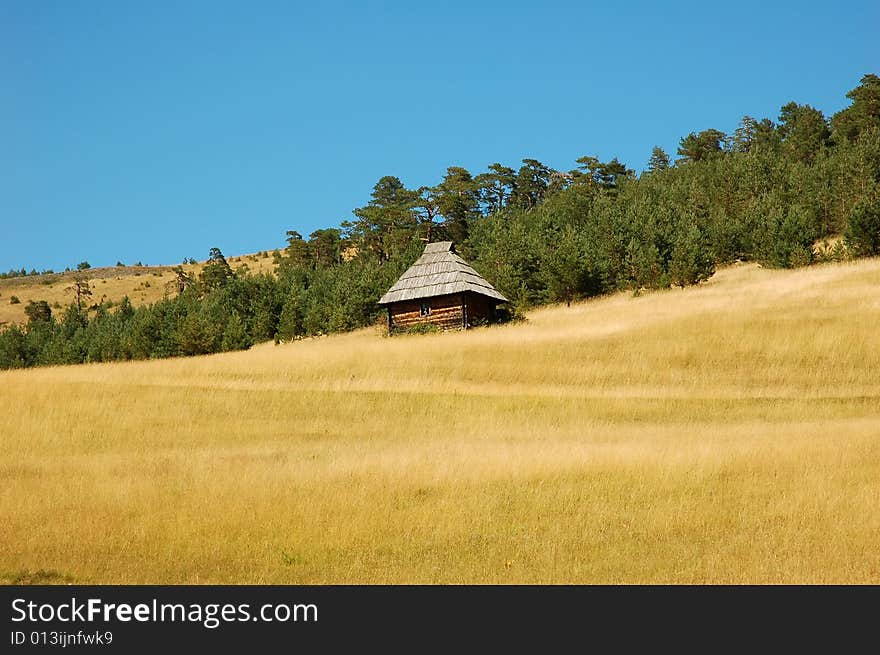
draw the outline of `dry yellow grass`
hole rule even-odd
[[[53,311],[59,313],[73,301],[73,296],[67,289],[72,285],[76,276],[80,275],[88,279],[93,293],[90,304],[106,301],[117,303],[127,296],[135,306],[153,303],[161,299],[169,290],[169,284],[176,278],[171,266],[127,266],[89,269],[80,273],[74,272],[4,279],[0,280],[0,326],[6,324],[23,324],[27,322],[25,308],[30,301],[46,300],[53,307]],[[251,273],[274,273],[275,265],[271,256],[244,255],[226,258],[234,270],[246,264]],[[196,264],[182,266],[187,273],[197,276],[202,270],[204,261]],[[10,303],[12,296],[16,296],[20,302],[16,304]]]
[[[30,370],[0,373],[0,570],[7,580],[67,580],[106,583],[677,583],[880,583],[880,259],[787,272],[741,266],[723,270],[702,288],[613,297],[532,312],[527,324],[432,336],[381,338],[372,330],[203,358]]]

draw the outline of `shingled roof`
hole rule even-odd
[[[460,293],[470,291],[503,302],[510,302],[460,257],[455,252],[451,241],[428,243],[423,254],[379,300],[379,304],[389,304],[402,301]]]

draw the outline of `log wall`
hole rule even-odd
[[[463,325],[463,313],[462,298],[460,294],[436,297],[401,302],[390,305],[388,309],[390,317],[389,326],[393,332],[396,329],[404,329],[421,324],[432,324],[437,325],[444,329],[461,329]],[[423,302],[430,306],[430,313],[426,316],[421,316],[421,308]]]
[[[464,328],[491,322],[495,316],[495,302],[479,294],[467,293],[398,302],[388,307],[390,331],[406,329],[421,324],[433,324],[447,330]],[[421,315],[422,303],[430,305],[430,313],[426,316]]]

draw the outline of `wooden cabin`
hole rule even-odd
[[[427,244],[424,253],[419,258],[379,300],[379,304],[387,307],[389,333],[423,324],[433,324],[445,329],[466,329],[474,325],[491,321],[494,317],[496,305],[509,301],[462,259],[455,253],[453,243],[448,241]]]

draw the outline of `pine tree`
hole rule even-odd
[[[654,145],[648,164],[648,171],[653,172],[661,172],[667,170],[670,166],[670,159],[666,152],[659,146]]]
[[[861,200],[854,206],[849,218],[844,236],[847,247],[853,255],[860,257],[880,255],[880,193],[874,197]]]
[[[801,105],[791,102],[781,108],[778,129],[785,150],[793,160],[808,163],[812,162],[822,147],[826,145],[830,136],[828,125],[822,112],[808,105]]]
[[[680,140],[680,145],[676,153],[682,156],[678,161],[684,163],[702,161],[722,152],[722,144],[726,139],[725,133],[715,129],[708,129],[697,133],[691,132]]]
[[[880,77],[874,74],[866,74],[861,78],[859,86],[846,94],[852,101],[851,105],[833,116],[831,122],[835,141],[839,143],[856,141],[861,134],[873,130],[880,130]]]
[[[226,324],[221,343],[221,351],[227,351],[247,349],[254,344],[247,332],[246,327],[240,316],[237,312],[233,312],[230,316]]]
[[[52,312],[48,303],[44,300],[40,300],[38,301],[30,301],[25,308],[25,313],[29,319],[29,323],[48,322],[52,319]]]
[[[200,275],[200,280],[207,293],[220,288],[226,285],[235,275],[219,248],[213,247],[210,251],[209,258]]]
[[[82,309],[83,302],[93,295],[88,279],[83,277],[78,276],[74,278],[74,284],[65,288],[66,292],[73,294],[77,309],[81,311]]]
[[[446,238],[457,243],[463,243],[467,238],[471,223],[480,215],[479,206],[479,193],[477,185],[469,171],[461,167],[449,167],[443,180],[433,190],[433,196],[436,200],[438,212],[445,218],[442,228]]]
[[[705,239],[696,224],[690,224],[680,232],[674,244],[669,265],[669,275],[671,283],[682,287],[695,284],[707,279],[714,273],[714,262]]]

